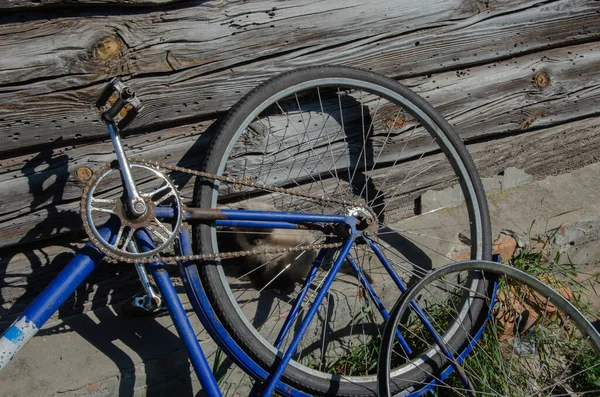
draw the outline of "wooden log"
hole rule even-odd
[[[599,43],[590,43],[527,55],[507,61],[474,67],[461,71],[440,73],[430,77],[424,76],[402,80],[433,104],[447,117],[465,140],[500,134],[513,133],[560,124],[597,114],[599,72],[595,66],[600,60]],[[93,169],[113,158],[110,142],[100,144],[88,143],[17,156],[0,161],[0,183],[7,188],[0,189],[0,200],[3,204],[0,213],[0,246],[7,246],[78,230],[80,226],[77,209],[81,186],[76,177],[77,168],[86,165]],[[144,157],[197,168],[203,153],[203,145],[209,138],[192,146],[201,133],[211,122],[207,121],[125,138],[130,155]],[[415,140],[406,151],[407,156],[417,154],[427,146]],[[184,196],[190,198],[191,186],[181,182]],[[398,145],[390,144],[387,150],[392,154]]]
[[[61,0],[0,0],[0,10],[16,10],[55,7],[91,6],[108,6],[113,7],[117,6],[124,7],[132,7],[155,6],[173,3],[182,0],[77,0],[77,2]]]
[[[600,117],[594,117],[548,128],[544,128],[502,137],[495,140],[470,144],[469,148],[482,177],[490,177],[510,167],[517,167],[540,179],[546,176],[558,174],[597,162],[597,154],[600,150]],[[0,328],[9,325],[64,265],[85,240],[79,233],[68,238],[58,236],[52,239],[3,250],[3,254],[0,259]],[[61,315],[66,315],[101,307],[108,302],[114,304],[128,298],[139,291],[139,285],[133,268],[126,266],[105,265],[96,271],[93,277],[80,290],[77,296],[69,301]],[[436,191],[438,186],[431,186]]]
[[[115,15],[87,18],[75,17],[5,24],[0,27],[7,53],[16,55],[0,59],[0,91],[4,97],[0,109],[0,151],[51,144],[59,145],[79,139],[103,137],[103,129],[90,106],[103,81],[115,74],[132,76],[131,82],[147,102],[147,110],[132,127],[142,128],[209,115],[226,109],[258,83],[279,72],[300,66],[324,63],[340,63],[364,67],[392,76],[426,75],[449,69],[458,69],[576,42],[597,40],[600,35],[599,3],[563,0],[547,4],[543,2],[497,2],[485,11],[473,6],[472,1],[456,1],[424,4],[410,3],[391,8],[388,1],[332,3],[317,3],[302,1],[273,9],[271,2],[235,2],[178,9],[144,15]],[[387,18],[371,18],[372,14]]]

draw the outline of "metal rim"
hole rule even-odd
[[[248,115],[229,143],[218,169],[217,174],[222,174],[226,165],[228,155],[253,118],[279,99],[287,97],[298,91],[317,87],[340,86],[359,89],[375,93],[409,109],[412,114],[417,116],[430,134],[434,131],[436,135],[451,152],[451,157],[460,168],[470,195],[474,199],[473,208],[479,208],[479,204],[466,168],[456,151],[453,144],[448,140],[434,121],[411,101],[396,92],[376,84],[356,79],[344,78],[327,78],[318,78],[289,87],[266,99],[253,113]],[[226,281],[226,275],[220,266],[218,272],[229,296],[238,315],[245,325],[254,335],[271,353],[276,354],[277,350],[259,333],[255,330],[241,310]],[[366,376],[346,376],[332,375],[314,370],[292,360],[291,365],[298,369],[325,380],[340,379],[353,383],[358,382],[374,382],[378,379],[376,375]],[[482,222],[479,211],[474,211],[475,217],[474,221],[477,237],[477,258],[482,258],[483,253]],[[393,375],[397,376],[411,370],[415,365],[419,365],[424,361],[420,357],[413,362],[397,369]],[[213,191],[212,205],[214,209],[218,196],[218,182]],[[215,230],[213,227],[212,242],[214,247],[218,247]],[[437,354],[437,349],[433,348],[426,354],[431,355]],[[472,288],[478,288],[474,284]]]

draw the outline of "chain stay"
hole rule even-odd
[[[341,247],[343,243],[324,243],[322,244],[304,245],[288,248],[282,248],[258,250],[241,251],[207,254],[195,254],[183,256],[172,256],[166,257],[158,256],[138,258],[132,258],[126,257],[117,259],[113,257],[109,259],[131,263],[140,263],[161,262],[169,264],[178,262],[179,261],[209,261],[234,258],[242,257],[261,254],[280,254],[290,252],[303,251],[315,249],[336,248]]]
[[[86,217],[82,216],[84,228],[90,239],[97,249],[106,255],[106,259],[111,262],[142,263],[159,262],[168,263],[174,263],[178,261],[202,261],[234,258],[262,254],[276,254],[317,249],[338,248],[342,246],[341,242],[303,245],[295,247],[230,252],[207,254],[195,254],[183,256],[168,256],[134,257],[118,255],[103,248],[103,244],[92,235]],[[363,205],[344,200],[329,198],[323,196],[319,197],[285,188],[270,186],[263,184],[241,180],[231,177],[217,175],[162,163],[156,161],[139,158],[130,158],[131,162],[145,165],[160,169],[185,173],[206,179],[219,181],[237,186],[245,186],[273,192],[291,195],[316,201],[358,207],[368,208]],[[111,163],[106,163],[87,183],[83,192],[81,204],[82,214],[84,213],[87,196],[95,178],[111,167]]]

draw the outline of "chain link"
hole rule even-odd
[[[323,196],[316,196],[284,188],[271,186],[259,183],[247,181],[227,176],[221,176],[213,174],[181,167],[168,165],[156,161],[137,158],[132,158],[131,161],[155,167],[194,175],[206,179],[214,180],[235,185],[250,187],[268,191],[276,193],[280,193],[308,199],[321,202],[339,204],[347,206],[362,207],[368,210],[368,207],[345,200],[331,198]]]
[[[293,247],[244,251],[240,251],[206,254],[194,254],[182,256],[158,256],[136,257],[116,254],[107,249],[104,243],[95,238],[87,221],[87,217],[82,215],[86,212],[86,204],[91,187],[99,175],[111,168],[113,163],[107,163],[89,180],[84,189],[81,202],[81,216],[84,228],[90,239],[97,249],[106,255],[107,260],[114,262],[139,263],[161,262],[166,263],[174,263],[178,261],[200,261],[224,259],[264,254],[274,254],[328,248],[338,248],[342,246],[341,242],[313,244]],[[367,206],[345,200],[331,198],[323,196],[316,196],[286,188],[276,187],[226,176],[222,176],[177,166],[173,166],[156,161],[139,158],[128,159],[133,163],[141,164],[156,168],[158,170],[169,170],[189,174],[209,180],[215,180],[236,186],[244,186],[272,192],[294,196],[312,200],[317,202],[338,204],[351,207],[360,207],[372,212]]]

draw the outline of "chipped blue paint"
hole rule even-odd
[[[21,316],[7,329],[0,339],[0,370],[2,370],[20,349],[37,333],[38,329],[31,321],[24,316]]]
[[[42,326],[90,273],[104,256],[89,242],[50,283],[17,320],[0,338],[0,370],[2,370],[13,357],[37,332]],[[113,244],[118,226],[115,219],[110,219],[100,232],[103,237]]]
[[[24,335],[22,331],[17,327],[13,324],[5,333],[3,336],[8,340],[14,343],[15,344],[19,342],[19,340],[22,340]]]

